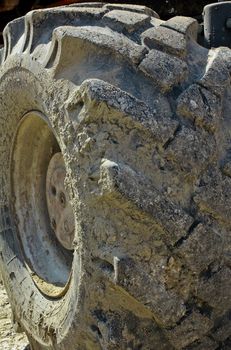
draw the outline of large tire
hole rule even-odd
[[[1,175],[0,195],[1,211],[1,272],[11,302],[15,323],[28,334],[32,349],[144,349],[148,350],[195,349],[199,350],[231,349],[231,255],[230,214],[231,197],[230,126],[231,97],[230,82],[231,54],[229,49],[223,48],[208,50],[197,44],[197,23],[193,18],[175,17],[163,23],[152,10],[143,7],[91,3],[32,12],[8,24],[4,32],[4,45],[0,75],[0,153]],[[50,141],[45,136],[45,125],[49,125],[63,155],[67,173],[66,182],[76,222],[73,259],[68,279],[62,277],[65,269],[62,258],[57,258],[58,269],[48,257],[60,249],[58,242],[51,252],[45,250],[35,222],[30,240],[31,260],[26,255],[22,241],[31,219],[26,213],[39,216],[41,208],[30,210],[25,199],[25,227],[21,226],[18,211],[22,211],[22,198],[30,198],[30,190],[33,186],[32,165],[31,148],[35,142],[28,129],[21,135],[21,142],[26,144],[17,151],[17,160],[12,156],[19,127],[27,114],[31,115],[31,127],[42,131],[35,134],[39,152],[48,154],[45,164],[53,154],[42,144]],[[65,286],[60,295],[53,297],[38,287],[35,277],[36,273],[52,286],[52,277]],[[34,256],[38,257],[38,266],[47,265],[47,271],[33,271]],[[25,175],[32,187],[24,194],[17,182],[25,184]],[[19,190],[14,193],[14,182]]]

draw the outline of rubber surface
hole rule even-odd
[[[231,189],[230,141],[231,137],[230,118],[230,82],[231,50],[224,48],[208,50],[196,44],[197,23],[193,18],[175,17],[163,23],[151,9],[135,6],[90,3],[33,12],[8,24],[4,33],[5,42],[0,73],[1,135],[0,145],[1,179],[1,269],[16,318],[30,336],[33,349],[163,349],[231,350],[231,281],[230,193]],[[17,122],[23,114],[34,109],[43,112],[47,117],[57,137],[67,168],[77,226],[73,271],[69,291],[61,300],[48,300],[33,286],[20,255],[11,212],[8,171],[10,146]]]

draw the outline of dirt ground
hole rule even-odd
[[[21,334],[16,334],[13,329],[12,327],[11,320],[11,311],[6,292],[0,279],[0,349],[5,350],[28,350],[28,341],[25,335],[20,333]]]

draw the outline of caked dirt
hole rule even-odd
[[[11,310],[7,295],[0,278],[0,349],[5,350],[29,350],[28,341],[26,337],[23,333],[15,333],[15,332],[12,326],[11,319]]]

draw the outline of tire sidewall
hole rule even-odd
[[[54,100],[53,96],[47,91],[52,91],[53,85],[43,71],[43,79],[37,77],[27,69],[16,67],[10,69],[7,67],[2,75],[0,79],[1,93],[1,115],[0,120],[2,132],[0,138],[1,150],[0,155],[2,167],[1,190],[0,200],[1,202],[1,216],[0,221],[1,227],[0,242],[1,250],[0,263],[2,276],[11,302],[13,312],[16,319],[19,320],[21,325],[27,334],[31,335],[41,344],[48,346],[55,343],[61,344],[72,328],[73,323],[78,324],[76,316],[80,311],[83,306],[83,285],[82,281],[84,273],[81,269],[81,255],[79,250],[74,252],[73,265],[68,290],[64,296],[58,299],[50,299],[41,293],[34,283],[26,266],[25,260],[20,245],[19,239],[16,228],[16,222],[12,212],[12,205],[13,199],[11,195],[10,184],[10,165],[12,142],[18,124],[25,114],[31,111],[37,111],[46,116],[47,123],[51,126],[59,144],[61,149],[65,147],[66,141],[64,137],[59,133],[58,128],[54,129],[54,125],[49,110],[51,111]],[[77,237],[81,234],[78,232]]]

